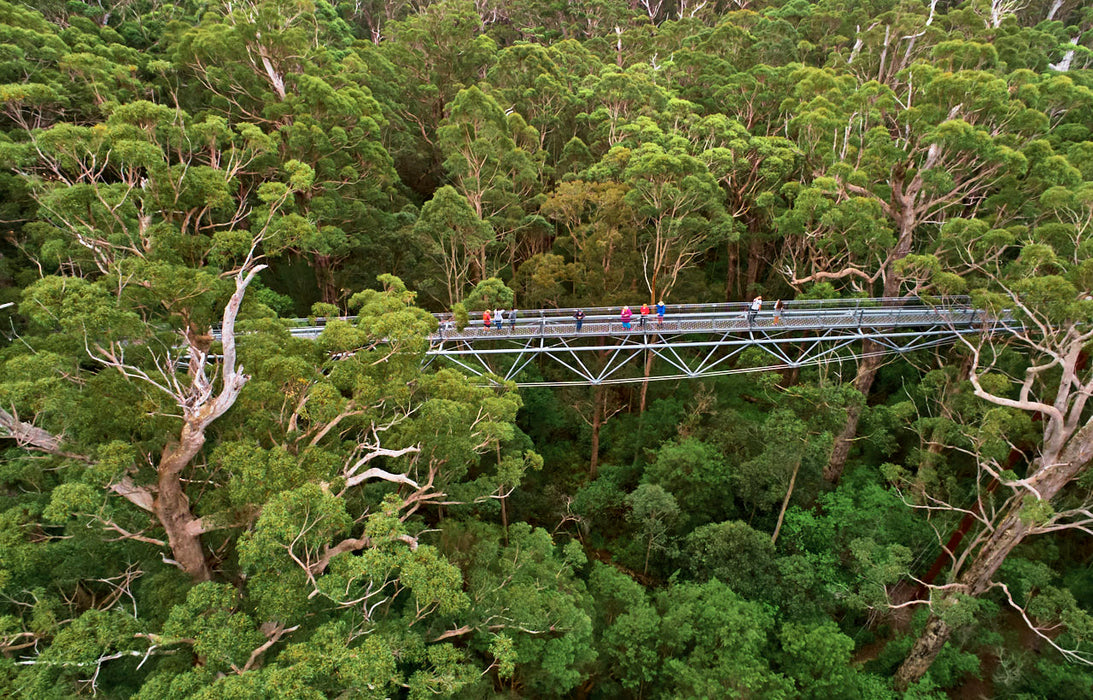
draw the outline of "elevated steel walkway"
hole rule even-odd
[[[786,301],[784,311],[775,312],[770,301],[753,318],[746,303],[670,305],[661,324],[653,310],[642,322],[638,308],[632,307],[631,329],[622,327],[619,307],[585,308],[586,317],[578,331],[573,309],[519,311],[514,324],[507,316],[503,325],[486,328],[479,317],[461,330],[456,330],[449,315],[438,315],[439,331],[432,336],[426,362],[446,361],[482,378],[517,379],[534,360],[543,359],[563,370],[561,379],[517,382],[522,386],[596,385],[644,381],[643,362],[652,357],[649,380],[685,379],[847,361],[864,356],[856,345],[867,340],[882,348],[877,353],[905,353],[954,342],[960,335],[984,333],[1012,333],[1022,326],[1008,313],[993,317],[971,307],[968,298],[948,298],[931,303],[917,298]],[[739,366],[730,362],[752,347],[771,359],[769,363],[756,363],[754,356]],[[292,329],[294,336],[315,338],[325,326],[321,323]]]

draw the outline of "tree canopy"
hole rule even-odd
[[[1085,697],[1093,696],[1093,364],[1093,7],[1078,0],[576,0],[569,2],[342,0],[0,0],[0,695],[31,698],[658,697],[820,698]],[[493,309],[529,309],[746,301],[772,299],[962,300],[984,314],[1010,314],[1010,334],[976,334],[900,357],[867,340],[856,363],[747,373],[764,362],[744,351],[712,379],[648,383],[653,355],[615,384],[545,388],[467,377],[455,363],[424,361],[437,333]],[[554,367],[519,367],[518,382],[549,382]],[[315,341],[291,335],[301,316],[323,328]]]

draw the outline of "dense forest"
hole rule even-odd
[[[35,698],[487,698],[1093,698],[1093,267],[1093,5],[1073,0],[0,0],[0,696]],[[897,356],[866,340],[855,362],[676,381],[598,385],[525,388],[468,376],[444,361],[422,364],[441,311],[462,319],[497,305],[526,309],[749,300],[760,293],[769,300],[965,296],[985,314],[1013,314],[1014,333],[970,335],[942,347]],[[294,337],[288,329],[305,317],[330,319],[316,341]],[[550,380],[551,367],[529,364],[521,378]],[[748,350],[733,360],[739,370],[767,362]]]

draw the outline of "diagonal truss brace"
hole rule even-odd
[[[889,352],[905,353],[954,342],[959,335],[979,333],[989,329],[936,324],[919,328],[838,327],[805,333],[791,328],[754,328],[743,335],[737,327],[698,337],[680,332],[638,332],[625,335],[581,337],[539,335],[525,338],[459,339],[441,341],[429,350],[427,361],[442,360],[451,362],[470,374],[493,380],[514,381],[537,359],[559,367],[573,378],[553,381],[516,382],[521,385],[547,386],[577,384],[592,385],[640,381],[645,378],[638,372],[624,376],[626,368],[641,364],[637,361],[651,353],[656,360],[651,379],[696,378],[726,373],[725,365],[748,349],[756,348],[775,360],[773,365],[737,367],[730,371],[762,371],[774,368],[797,367],[856,359],[853,345],[868,339]]]

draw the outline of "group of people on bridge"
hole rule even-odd
[[[499,331],[503,330],[506,320],[510,323],[510,329],[515,329],[518,316],[518,310],[514,307],[509,310],[506,319],[506,311],[499,306],[492,312],[487,308],[483,313],[483,327],[487,330],[494,328]]]
[[[622,309],[620,318],[623,329],[628,331],[632,329],[632,325],[634,313],[627,304]],[[650,307],[648,303],[643,303],[639,310],[638,319],[639,329],[643,330],[647,328],[647,322],[651,312]],[[662,299],[655,307],[658,328],[663,326],[666,310],[666,305]],[[580,333],[585,315],[583,310],[579,309],[573,314],[576,321],[576,330]]]
[[[658,303],[651,307],[649,303],[643,303],[636,314],[628,304],[622,307],[619,317],[623,331],[632,331],[636,316],[638,330],[645,331],[649,326],[650,317],[655,313],[656,317],[656,325],[658,329],[663,327],[667,310],[665,302],[661,299]],[[499,307],[493,310],[487,309],[482,313],[482,326],[486,331],[495,330],[499,332],[503,331],[507,322],[511,333],[515,330],[519,314],[518,308],[512,307],[509,311]],[[754,324],[762,308],[763,301],[762,296],[756,296],[749,304],[746,311],[746,318],[749,325]],[[579,307],[573,314],[576,332],[581,333],[587,313]],[[774,307],[773,324],[779,324],[785,306],[783,300],[778,300]],[[442,339],[446,330],[451,331],[454,327],[453,320],[445,320],[440,323],[439,331]],[[545,326],[545,319],[540,318],[540,327]]]
[[[762,296],[756,296],[748,306],[746,319],[749,325],[753,325],[761,309],[763,301]],[[634,313],[630,306],[624,305],[620,314],[622,329],[628,331],[633,330],[633,323]],[[638,330],[645,330],[651,311],[649,303],[643,303],[638,313]],[[658,328],[663,326],[666,313],[666,305],[662,299],[655,307]],[[575,330],[581,332],[586,315],[583,309],[578,309],[574,312]],[[785,307],[783,300],[778,300],[775,305],[773,323],[778,325],[781,321],[781,314]]]

